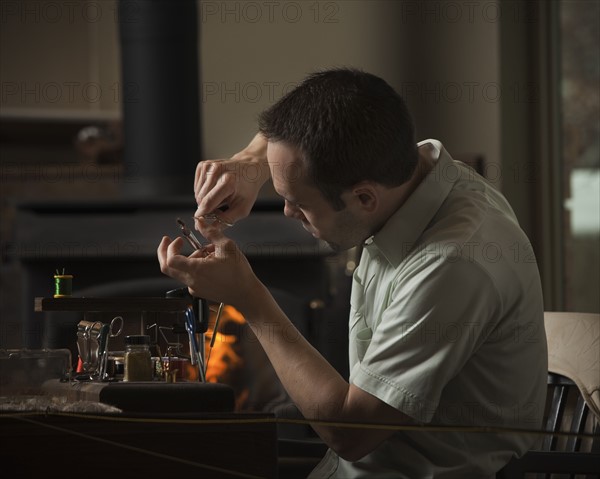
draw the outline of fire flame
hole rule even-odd
[[[211,313],[208,330],[205,336],[205,346],[207,362],[206,379],[209,382],[229,384],[234,390],[236,401],[236,410],[244,410],[249,394],[249,389],[245,375],[245,362],[242,351],[243,347],[242,340],[246,323],[245,319],[240,312],[230,305],[224,305],[219,324],[219,329],[217,333],[211,350],[210,345],[214,332],[216,313],[211,309]]]

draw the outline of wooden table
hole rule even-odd
[[[253,414],[219,413],[175,415],[161,414],[131,414],[103,415],[33,412],[24,411],[16,413],[0,412],[1,462],[4,471],[13,471],[14,477],[119,478],[169,479],[174,478],[231,478],[248,477],[275,478],[277,474],[277,443],[276,426],[272,414]]]

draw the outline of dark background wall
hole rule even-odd
[[[544,170],[546,157],[536,144],[550,144],[536,134],[546,101],[540,94],[548,43],[539,34],[545,24],[543,2],[516,1],[478,2],[356,0],[311,2],[198,1],[197,8],[199,82],[196,102],[201,119],[199,158],[225,158],[241,149],[254,134],[256,116],[314,69],[352,65],[380,75],[404,95],[414,115],[419,139],[439,138],[455,156],[476,155],[484,158],[487,177],[506,193],[537,251],[549,243],[536,221],[543,210],[539,206],[545,178],[531,173]],[[17,219],[18,205],[25,203],[120,201],[131,180],[124,174],[123,99],[126,93],[135,98],[137,85],[122,78],[116,0],[77,2],[0,0],[0,245],[0,347],[12,348],[24,345],[23,309],[33,303],[22,283],[23,265],[14,259],[22,255],[40,258],[56,249],[51,230],[29,230],[37,235],[34,247],[15,236],[16,228],[29,228]],[[137,245],[115,228],[108,245],[111,257],[124,258],[132,248],[146,249],[160,238],[146,238]],[[60,246],[70,254],[96,255],[99,243],[93,239],[79,240],[77,247]],[[548,285],[555,281],[550,265],[560,250],[539,256]],[[184,82],[168,74],[163,98],[174,98]],[[192,178],[179,195],[193,209]],[[139,14],[133,2],[121,18],[135,22]],[[77,233],[79,225],[68,222],[60,226],[63,236]],[[553,287],[547,287],[548,307],[555,305]],[[268,185],[260,196],[267,201],[274,196]],[[164,162],[176,165],[176,159],[166,153]],[[158,192],[152,200],[161,202]],[[352,268],[351,258],[344,267]]]

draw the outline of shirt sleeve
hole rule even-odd
[[[352,381],[355,385],[420,422],[430,422],[437,408],[442,391],[447,383],[457,374],[497,324],[501,308],[498,292],[487,272],[475,262],[462,258],[452,261],[434,257],[425,263],[410,269],[410,275],[400,275],[393,283],[389,301],[378,324],[359,332],[362,338],[370,337],[370,341],[352,376]]]

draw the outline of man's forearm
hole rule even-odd
[[[281,310],[264,285],[260,284],[256,293],[251,296],[240,309],[263,347],[284,387],[296,405],[307,419],[338,421],[344,420],[342,416],[348,392],[349,385],[342,377],[299,332]],[[332,428],[313,425],[320,436],[329,444],[331,440]]]
[[[261,133],[257,133],[245,148],[231,157],[232,160],[244,160],[250,163],[243,166],[244,171],[240,172],[245,175],[245,180],[255,181],[262,185],[270,178],[270,172],[267,159],[267,139]]]
[[[328,446],[346,460],[355,461],[369,453],[394,432],[388,425],[414,424],[411,418],[374,396],[347,382],[299,332],[281,310],[265,286],[257,280],[236,306],[246,319],[262,345],[284,387],[305,418],[312,420],[342,423],[360,423],[385,424],[384,428],[355,426],[347,427],[331,426],[313,422],[311,425]]]

